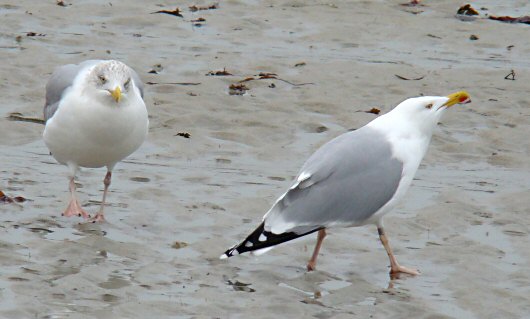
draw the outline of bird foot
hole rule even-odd
[[[98,212],[94,217],[90,218],[89,219],[88,221],[93,223],[100,222],[104,222],[105,220],[104,216],[102,212]]]
[[[316,270],[316,262],[310,261],[309,261],[307,265],[307,271],[310,272]]]
[[[62,216],[69,217],[73,216],[77,216],[85,218],[85,219],[90,217],[90,215],[84,210],[76,199],[72,199],[66,209],[62,214]]]
[[[399,265],[396,265],[391,267],[390,275],[392,276],[399,277],[400,274],[407,274],[417,276],[415,275],[420,275],[420,273],[419,271],[415,269],[409,268]]]

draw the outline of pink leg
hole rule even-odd
[[[317,242],[313,252],[312,256],[307,265],[307,269],[308,271],[312,271],[316,269],[316,264],[319,252],[320,249],[323,241],[326,236],[326,232],[325,229],[322,229],[318,231]]]
[[[109,185],[110,187],[111,181],[111,175],[112,175],[110,171],[108,171],[104,179],[104,191],[100,209],[96,215],[92,218],[89,220],[93,222],[93,223],[97,222],[101,222],[105,221],[104,214],[104,208],[106,201],[106,197],[108,190]]]
[[[409,268],[399,265],[399,264],[393,253],[391,249],[387,238],[384,231],[383,227],[378,227],[378,231],[380,240],[386,250],[390,260],[391,268],[390,273],[391,275],[400,273],[404,273],[414,275],[418,275],[420,274],[418,270]]]
[[[88,213],[84,210],[82,208],[75,196],[76,188],[75,184],[74,177],[71,177],[69,185],[70,192],[71,198],[69,204],[66,209],[62,214],[62,216],[68,217],[73,216],[79,216],[84,218],[88,218],[90,217]]]

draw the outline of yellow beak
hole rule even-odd
[[[471,102],[471,100],[470,96],[467,92],[463,91],[459,91],[459,92],[454,93],[447,96],[449,100],[442,106],[450,107],[456,104],[462,104]]]
[[[119,86],[117,86],[114,90],[110,91],[111,95],[115,100],[117,102],[119,102],[120,101],[122,96],[121,94],[121,90]]]

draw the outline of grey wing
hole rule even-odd
[[[344,134],[325,144],[311,156],[301,169],[298,181],[271,209],[265,218],[265,227],[275,233],[287,231],[303,232],[316,227],[327,227],[334,224],[354,225],[368,219],[390,200],[397,189],[402,176],[403,163],[392,156],[391,146],[384,136],[373,129],[364,127],[358,130]]]
[[[135,86],[139,89],[140,93],[140,95],[142,98],[143,100],[144,96],[144,85],[138,74],[131,68],[130,67],[131,72],[131,76],[134,82]]]
[[[52,117],[57,110],[60,101],[66,89],[70,87],[81,70],[92,65],[97,64],[101,60],[88,60],[78,64],[70,64],[58,67],[55,70],[51,76],[46,86],[46,100],[44,108],[44,120],[46,121]]]

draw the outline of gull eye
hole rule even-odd
[[[99,75],[98,78],[101,83],[101,84],[105,84],[107,81],[106,77],[102,75]]]
[[[425,108],[430,109],[433,107],[433,103],[430,103],[426,105]]]
[[[129,88],[131,81],[130,77],[124,84],[124,88],[127,89]]]

